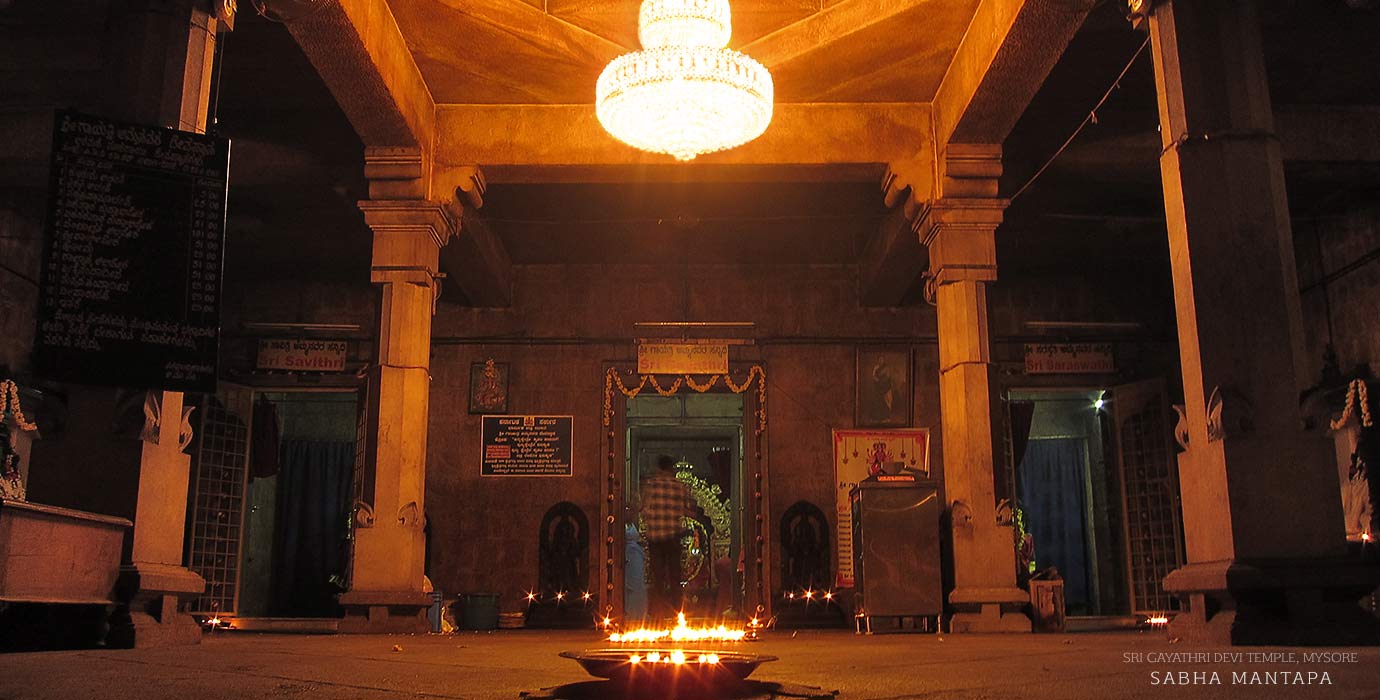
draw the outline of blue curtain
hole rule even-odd
[[[284,440],[281,446],[274,539],[274,578],[270,610],[272,615],[296,617],[332,617],[337,615],[336,588],[330,580],[333,575],[345,575],[348,562],[348,519],[350,515],[355,443],[347,441]]]
[[[1053,439],[1031,439],[1018,469],[1021,505],[1025,514],[1025,523],[1034,540],[1034,555],[1037,571],[1055,566],[1064,580],[1066,608],[1072,610],[1079,608],[1088,609],[1090,572],[1086,547],[1085,496],[1086,443],[1083,438],[1057,438]]]

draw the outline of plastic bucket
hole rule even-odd
[[[498,627],[499,616],[498,593],[469,593],[461,596],[462,606],[462,618],[459,625],[461,629],[470,630],[492,630]]]

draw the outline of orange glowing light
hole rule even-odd
[[[832,600],[833,598],[833,594],[831,591],[825,593],[824,598],[827,600]]]
[[[710,627],[690,627],[684,613],[680,613],[675,627],[671,629],[650,629],[646,628],[630,630],[625,632],[614,632],[609,635],[608,640],[615,643],[650,643],[668,640],[679,642],[717,641],[730,642],[742,641],[746,636],[746,630],[730,629],[722,624]]]
[[[759,626],[759,622],[758,618],[754,617],[749,621],[749,626],[754,627],[755,627]]]
[[[807,599],[813,599],[814,595],[813,591],[807,589],[804,593],[804,597]]]
[[[606,627],[610,626],[612,622],[611,618],[607,617],[603,617],[602,624],[605,628]]]
[[[591,594],[587,591],[582,594],[582,598],[587,601],[591,599]]]
[[[684,652],[680,650],[676,650],[671,653],[670,658],[671,662],[677,665],[684,664],[686,659]]]
[[[1361,539],[1365,542],[1369,542],[1372,541],[1371,533],[1365,532],[1361,535]]]
[[[217,627],[222,623],[219,617],[214,617],[208,620],[208,624],[213,627]]]
[[[707,662],[711,664],[719,664],[719,658],[717,654],[712,653],[707,656]]]
[[[530,591],[526,594],[526,598],[529,602],[536,600],[537,596],[535,592]]]
[[[629,658],[629,662],[632,664],[636,664],[640,663],[642,659],[640,655],[636,654],[632,654]]]
[[[1147,618],[1146,622],[1151,625],[1166,625],[1169,621],[1169,617],[1161,615],[1159,616],[1154,616]]]
[[[647,653],[646,660],[650,662],[657,662],[661,661],[662,657],[660,652],[655,651]]]

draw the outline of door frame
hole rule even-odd
[[[599,612],[605,627],[618,626],[624,615],[623,601],[625,536],[624,472],[627,461],[627,400],[644,390],[653,390],[666,397],[688,390],[703,393],[721,386],[744,396],[744,444],[742,457],[745,493],[743,538],[746,546],[744,613],[762,623],[770,618],[772,609],[769,557],[771,529],[768,525],[769,506],[767,436],[767,374],[763,362],[730,363],[728,375],[645,375],[637,373],[634,361],[604,362],[601,443],[606,484],[601,502],[600,539],[604,546],[600,578]]]

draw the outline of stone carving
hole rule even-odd
[[[1253,407],[1243,394],[1217,385],[1210,394],[1207,405],[1208,421],[1208,441],[1218,441],[1229,435],[1236,437],[1248,435],[1254,431]]]
[[[145,421],[140,436],[141,440],[157,445],[160,439],[161,409],[160,394],[154,391],[148,391],[145,395],[144,408]]]
[[[370,528],[374,526],[376,518],[372,505],[362,500],[356,500],[354,506],[354,524],[356,528]]]
[[[1174,429],[1174,435],[1177,443],[1181,449],[1187,451],[1189,444],[1189,434],[1188,421],[1185,406],[1181,404],[1174,404],[1172,407],[1178,416],[1178,420]]]
[[[955,528],[964,527],[962,528],[972,527],[973,514],[970,506],[961,500],[955,500],[952,504],[951,509],[952,521]]]
[[[183,408],[181,424],[179,430],[178,451],[185,451],[190,444],[194,436],[194,430],[190,422],[190,419],[195,407],[185,406]]]
[[[803,500],[795,503],[783,514],[780,524],[780,538],[782,554],[781,573],[781,589],[787,591],[804,590],[828,586],[832,581],[830,570],[830,550],[828,521],[821,509],[812,503]]]
[[[418,527],[422,527],[422,518],[416,501],[410,501],[401,508],[398,513],[398,521],[401,526],[411,528]]]

